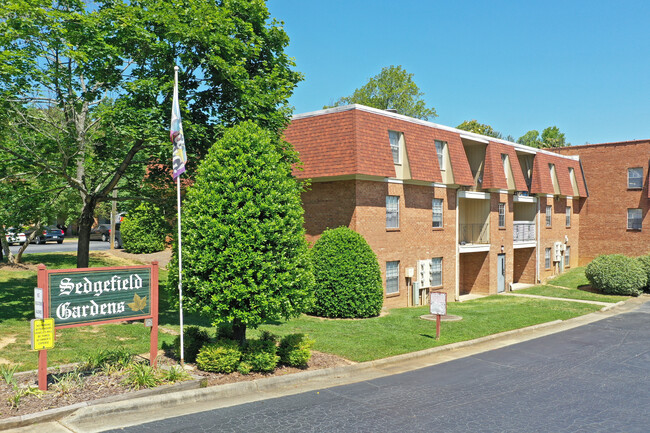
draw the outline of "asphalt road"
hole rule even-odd
[[[77,238],[66,238],[62,244],[58,244],[54,241],[43,244],[37,244],[33,243],[28,246],[24,253],[24,254],[37,253],[69,252],[77,252]],[[94,241],[90,241],[90,251],[97,251],[110,250],[109,246],[110,242]],[[13,254],[17,254],[20,248],[19,244],[18,245],[10,246],[10,249]]]
[[[114,431],[127,432],[316,432],[561,432],[650,432],[650,302],[633,311],[559,333],[422,369],[354,384],[171,418]]]

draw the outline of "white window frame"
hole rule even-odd
[[[432,201],[432,228],[443,228],[444,223],[443,220],[443,210],[444,204],[443,199],[435,198]]]
[[[551,267],[551,248],[545,248],[545,269],[550,269]]]
[[[445,172],[446,168],[445,161],[444,155],[445,157],[445,149],[447,145],[447,142],[438,140],[434,141],[440,170]]]
[[[399,293],[399,261],[386,261],[386,294],[389,295]]]
[[[501,228],[505,228],[506,224],[506,207],[504,202],[499,202],[498,205],[498,227]]]
[[[567,245],[565,251],[564,262],[564,266],[566,267],[570,267],[570,246]]]
[[[431,287],[438,287],[442,286],[443,282],[442,277],[442,256],[437,258],[432,258],[431,261],[430,274],[431,282],[430,280]]]
[[[386,198],[386,229],[395,229],[399,228],[399,196],[387,195]]]
[[[643,167],[634,167],[632,168],[628,168],[628,186],[627,184],[628,189],[643,189]],[[631,183],[634,182],[634,184]]]
[[[509,179],[508,171],[509,162],[509,158],[508,154],[501,154],[502,163],[505,177],[506,181],[506,186]]]
[[[642,230],[643,211],[639,208],[627,208],[627,230]],[[633,215],[638,213],[638,216]],[[638,221],[638,223],[634,222]]]
[[[402,134],[401,132],[391,131],[389,129],[389,139],[393,161],[395,165],[401,165],[401,160]]]
[[[571,227],[571,206],[567,206],[566,209],[566,227]]]
[[[545,217],[546,227],[552,227],[552,206],[548,205],[546,207],[545,213]]]

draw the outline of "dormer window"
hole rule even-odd
[[[443,141],[435,140],[435,146],[438,160],[440,169],[442,171],[446,170],[444,154],[445,146],[446,148],[447,143]]]
[[[393,161],[395,165],[401,164],[401,152],[400,146],[402,133],[393,131],[389,131],[389,137],[391,150],[393,158]]]

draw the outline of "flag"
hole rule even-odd
[[[187,160],[179,106],[178,97],[178,80],[177,78],[178,70],[176,66],[174,90],[173,91],[173,101],[171,119],[170,137],[173,145],[173,179],[176,179],[180,175],[185,172],[185,164]]]

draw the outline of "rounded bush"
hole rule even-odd
[[[236,342],[224,340],[217,343],[204,345],[199,352],[196,358],[197,367],[201,370],[205,371],[230,374],[237,369],[241,359],[242,354],[239,346]]]
[[[650,254],[643,256],[637,258],[637,259],[644,270],[645,271],[647,280],[646,284],[645,289],[646,292],[650,292]]]
[[[605,255],[597,257],[586,267],[585,274],[592,287],[608,294],[625,295],[638,296],[646,285],[647,281],[647,277],[646,272],[638,260],[622,255],[614,254],[616,255]]]
[[[278,353],[280,357],[280,362],[285,365],[301,368],[307,367],[308,362],[311,357],[311,349],[315,341],[309,339],[303,334],[297,333],[299,334],[290,334],[283,337],[280,342],[278,349]]]
[[[261,372],[270,372],[274,371],[280,359],[276,354],[277,352],[277,347],[274,340],[266,339],[260,339],[258,340],[249,340],[246,345],[242,359],[250,366],[252,371]]]
[[[159,208],[154,205],[147,203],[142,203],[135,209],[129,212],[122,222],[120,230],[123,246],[127,253],[143,254],[161,251],[165,249],[165,239],[167,232],[165,220]]]
[[[364,238],[359,234],[346,227],[341,227],[334,229],[326,230],[315,244],[312,250],[315,282],[313,314],[324,317],[345,318],[361,318],[377,316],[381,310],[383,302],[383,291],[380,268],[376,256]]]
[[[196,357],[202,347],[209,342],[209,337],[206,331],[196,326],[188,326],[184,328],[184,360],[192,363],[196,361]],[[180,336],[177,336],[174,341],[173,346],[175,356],[180,360]]]

